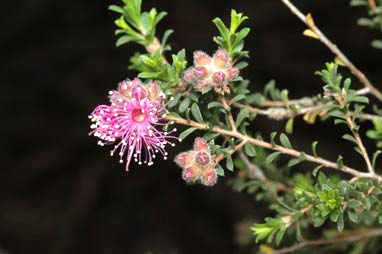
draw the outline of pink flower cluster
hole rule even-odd
[[[176,139],[176,137],[169,135],[177,129],[173,129],[169,134],[158,129],[159,126],[167,125],[162,120],[165,116],[164,112],[166,105],[164,102],[164,94],[160,90],[158,82],[150,81],[145,85],[138,79],[123,81],[119,84],[118,89],[109,92],[110,105],[100,105],[96,107],[89,117],[92,121],[90,134],[100,139],[97,144],[102,145],[116,144],[110,153],[112,155],[117,152],[120,157],[120,163],[124,163],[124,157],[126,160],[126,171],[128,171],[129,165],[132,158],[139,164],[145,163],[152,166],[154,159],[158,153],[163,155],[165,160],[167,155],[165,148],[166,144],[176,145],[168,141],[170,139]]]
[[[183,170],[182,177],[186,182],[191,183],[197,183],[199,182],[206,186],[212,186],[216,184],[217,180],[217,173],[213,159],[211,155],[210,149],[206,141],[202,138],[195,138],[194,149],[187,152],[180,153],[176,156],[175,161]]]
[[[194,66],[186,71],[185,72],[183,78],[186,82],[192,84],[196,90],[200,91],[206,87],[214,88],[217,93],[221,93],[223,91],[230,94],[229,84],[233,79],[237,77],[239,73],[238,69],[233,67],[232,61],[225,50],[220,48],[215,53],[212,57],[205,53],[201,51],[194,51]]]

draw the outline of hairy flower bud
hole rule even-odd
[[[239,72],[238,68],[234,68],[231,60],[225,50],[220,48],[215,53],[212,58],[204,52],[200,51],[194,51],[194,66],[183,73],[183,80],[192,85],[196,90],[201,91],[206,87],[210,87],[214,89],[217,93],[230,93],[230,90],[228,86],[231,81],[238,76]]]
[[[202,174],[201,181],[203,185],[208,186],[212,186],[216,184],[217,180],[217,174],[216,169],[212,167],[207,167],[209,168],[204,169]]]
[[[212,60],[209,55],[202,51],[195,51],[193,55],[194,57],[194,65],[197,66],[203,66],[208,65],[210,64]]]
[[[196,163],[197,163],[202,166],[203,166],[207,165],[210,161],[210,155],[208,153],[204,152],[198,152],[197,154],[196,152],[195,159]]]
[[[185,152],[178,154],[175,158],[175,164],[176,162],[179,166],[184,167],[191,164],[193,162],[194,158],[194,154],[191,152]]]
[[[215,53],[213,56],[213,60],[215,67],[220,69],[224,67],[228,64],[229,59],[228,54],[224,49],[219,48]]]
[[[213,73],[213,74],[212,78],[215,83],[223,83],[225,80],[225,76],[224,72],[220,71],[218,72]]]
[[[194,73],[197,78],[202,78],[206,77],[207,73],[207,72],[206,68],[202,66],[197,66],[199,67],[195,67],[193,70]]]
[[[195,182],[199,179],[202,174],[202,169],[199,167],[195,166],[192,166],[185,168],[182,173],[182,177],[186,182],[190,183]]]
[[[217,175],[214,162],[210,153],[210,149],[208,143],[202,138],[195,138],[194,148],[193,150],[185,152],[179,154],[175,157],[175,161],[182,169],[183,167],[182,177],[186,182],[190,182],[194,183],[198,182],[203,184],[207,186],[211,186],[215,184],[217,180]]]

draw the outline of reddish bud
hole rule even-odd
[[[200,177],[202,173],[202,172],[201,168],[194,166],[190,167],[188,167],[183,170],[182,174],[182,178],[187,182],[193,182],[197,181]]]
[[[220,71],[218,72],[213,73],[213,74],[212,78],[215,83],[223,83],[225,80],[225,76],[224,72]]]
[[[202,51],[195,51],[193,55],[194,59],[194,65],[197,66],[203,66],[207,65],[211,63],[211,57]]]
[[[184,72],[183,78],[186,82],[191,83],[195,82],[196,78],[194,72],[192,70],[188,70]]]
[[[227,64],[228,60],[228,56],[227,52],[223,49],[219,48],[215,53],[213,56],[214,64],[217,68],[221,69],[222,68]]]
[[[175,163],[179,165],[180,167],[184,167],[192,163],[194,157],[192,152],[185,152],[178,154],[175,158]]]
[[[237,77],[239,73],[239,70],[236,68],[232,68],[234,67],[226,69],[225,73],[228,80],[231,80]]]
[[[195,160],[199,165],[203,166],[207,165],[210,161],[210,155],[208,153],[204,152],[198,152],[195,156]]]
[[[205,139],[198,137],[195,140],[194,146],[194,150],[197,152],[204,152],[209,153],[209,148],[208,144]]]
[[[127,81],[123,81],[119,83],[118,87],[118,91],[120,94],[121,95],[127,98],[130,98],[131,87]]]
[[[201,66],[197,66],[199,67],[195,67],[193,70],[193,72],[197,78],[203,78],[207,75],[207,71],[205,67]]]
[[[158,82],[154,81],[150,81],[148,84],[148,91],[149,97],[150,99],[154,99],[158,98],[159,94],[159,86]]]
[[[217,180],[217,173],[214,167],[209,167],[204,170],[203,171],[201,181],[203,185],[208,186],[212,186],[216,184]]]

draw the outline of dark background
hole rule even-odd
[[[98,148],[95,138],[87,136],[90,124],[87,116],[97,104],[106,102],[107,92],[125,77],[133,78],[135,73],[127,71],[128,59],[135,50],[144,50],[140,47],[132,44],[116,49],[113,22],[117,15],[106,10],[107,6],[118,1],[69,0],[65,1],[39,0],[2,1],[0,24],[0,44],[2,66],[0,99],[2,107],[1,133],[0,202],[0,247],[10,253],[66,253],[180,253],[233,253],[239,249],[234,240],[234,224],[247,218],[263,218],[266,204],[254,202],[249,195],[234,193],[221,179],[216,187],[187,186],[180,178],[180,171],[171,160],[176,152],[190,148],[191,143],[184,142],[171,151],[170,161],[158,161],[150,168],[133,165],[127,175],[117,158],[110,157],[108,147]],[[251,89],[259,91],[268,80],[274,78],[280,88],[288,88],[292,98],[319,93],[321,89],[320,79],[312,74],[326,63],[334,57],[320,42],[300,35],[306,27],[278,0],[194,1],[146,0],[143,5],[146,10],[153,6],[170,13],[159,26],[159,36],[165,29],[174,28],[175,34],[169,39],[174,50],[186,48],[189,61],[193,50],[202,49],[211,54],[216,48],[211,38],[217,32],[211,20],[218,15],[227,22],[231,7],[243,12],[251,18],[246,24],[253,29],[245,47],[251,51],[250,66],[241,74],[251,80]],[[381,52],[370,48],[369,44],[375,33],[356,26],[356,19],[367,12],[361,8],[349,8],[349,0],[327,1],[306,0],[294,2],[304,10],[312,12],[318,25],[368,76],[380,89],[381,79]],[[345,163],[363,167],[362,159],[354,154],[349,144],[337,138],[346,130],[329,123],[321,123],[312,127],[299,120],[291,139],[297,148],[307,149],[313,140],[320,140],[322,155],[334,160],[341,149],[346,158]],[[253,126],[257,130],[282,130],[283,123],[275,123],[259,117]],[[353,78],[356,88],[362,87]]]

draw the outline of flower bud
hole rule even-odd
[[[192,163],[194,158],[192,152],[185,152],[178,154],[175,158],[175,163],[179,165],[180,167],[184,167]]]
[[[194,146],[194,150],[197,152],[204,152],[209,153],[209,148],[208,144],[205,139],[198,137],[195,140]]]
[[[207,165],[210,161],[210,155],[208,153],[204,152],[198,152],[197,154],[196,152],[195,159],[196,163],[197,163],[202,166],[203,166]]]
[[[193,55],[194,59],[194,65],[197,66],[202,66],[209,65],[211,62],[211,57],[202,51],[195,51]]]
[[[131,96],[130,91],[131,93],[131,87],[129,83],[127,82],[129,81],[123,81],[119,83],[118,87],[118,91],[123,97],[130,98]]]
[[[190,183],[199,180],[200,176],[201,176],[202,172],[201,168],[200,168],[196,166],[192,166],[184,169],[182,173],[182,177],[185,181]]]
[[[236,68],[232,68],[234,67],[226,69],[225,74],[226,74],[226,78],[229,80],[231,80],[237,77],[239,72],[240,71]]]
[[[206,77],[207,73],[207,72],[206,68],[202,66],[197,66],[199,67],[195,67],[193,70],[193,72],[197,78],[202,78]]]
[[[188,83],[192,83],[196,81],[196,78],[194,73],[193,70],[188,70],[184,72],[183,79]]]
[[[159,92],[159,86],[158,82],[154,81],[150,81],[148,84],[148,94],[150,99],[154,99],[158,98]]]
[[[216,67],[220,69],[224,67],[227,63],[229,58],[227,52],[223,49],[219,48],[215,53],[213,56],[214,64]]]
[[[216,168],[211,167],[207,167],[209,168],[204,169],[202,173],[201,181],[203,185],[208,186],[212,186],[216,184],[217,180],[217,173],[215,169]]]
[[[220,71],[218,72],[213,73],[213,74],[212,78],[215,83],[223,83],[225,80],[225,76],[224,72]]]

